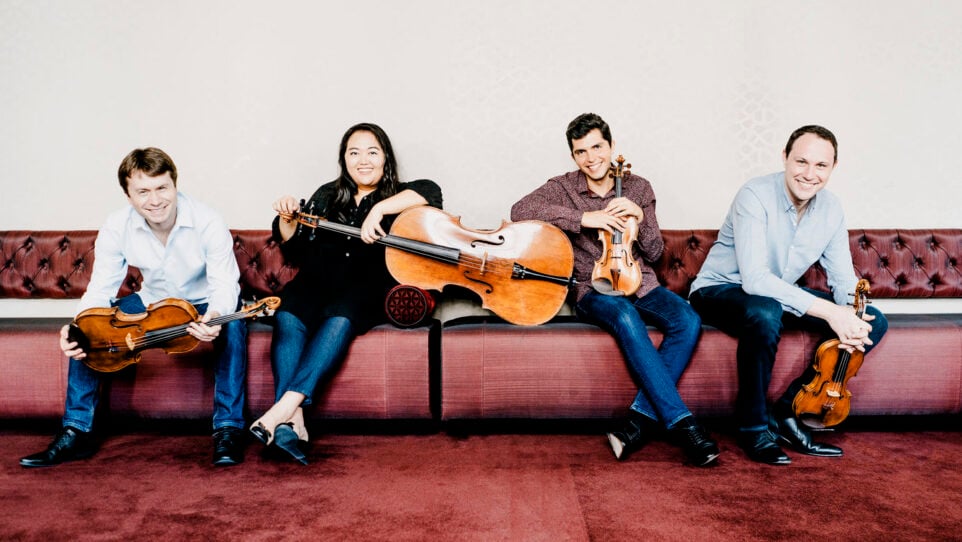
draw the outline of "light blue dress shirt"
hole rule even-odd
[[[829,285],[836,303],[843,305],[851,302],[857,281],[853,266],[848,234],[840,200],[824,188],[811,200],[800,220],[788,195],[783,171],[749,180],[738,192],[715,242],[690,289],[694,291],[704,287],[723,284],[740,284],[746,293],[774,298],[781,303],[785,310],[799,316],[806,313],[815,301],[815,297],[795,284],[814,262],[819,261],[826,271]]]
[[[234,252],[232,236],[224,221],[213,209],[178,192],[176,220],[165,246],[153,233],[142,216],[130,205],[110,215],[99,232],[95,244],[95,261],[88,288],[80,300],[78,312],[95,307],[108,307],[115,298],[130,266],[138,267],[144,277],[139,293],[145,306],[166,298],[180,298],[195,304],[208,303],[208,310],[224,315],[235,311],[240,294],[239,271]]]

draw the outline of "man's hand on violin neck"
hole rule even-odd
[[[221,325],[209,326],[206,324],[210,319],[219,315],[216,311],[207,313],[201,318],[200,322],[191,322],[188,326],[188,333],[195,338],[204,342],[210,342],[217,338],[221,329]]]

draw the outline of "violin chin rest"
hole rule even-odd
[[[626,293],[622,291],[614,289],[611,282],[605,279],[592,279],[592,285],[595,291],[603,295],[614,296],[618,296],[622,297],[626,295]]]

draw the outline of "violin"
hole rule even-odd
[[[483,306],[510,323],[521,325],[537,325],[545,322],[557,314],[566,299],[568,288],[575,281],[572,277],[574,261],[573,250],[567,236],[559,229],[542,221],[503,222],[497,230],[475,230],[462,226],[459,218],[430,206],[417,206],[406,210],[397,216],[388,235],[379,238],[376,242],[386,246],[385,257],[388,270],[399,283],[430,290],[441,290],[449,284],[470,290],[481,298]],[[284,220],[296,220],[300,225],[360,237],[360,228],[326,220],[321,217],[299,211],[292,214],[278,213]]]
[[[616,296],[631,296],[642,286],[642,269],[632,257],[632,246],[637,239],[639,224],[634,216],[626,218],[624,232],[599,230],[599,239],[603,246],[601,256],[594,264],[591,279],[593,288],[601,294]],[[612,166],[608,176],[613,176],[615,181],[615,198],[622,197],[622,177],[630,174],[630,164],[624,165],[625,158],[619,154],[616,160],[616,165]]]
[[[200,342],[187,331],[190,322],[200,322],[201,318],[194,306],[185,300],[170,298],[149,305],[143,314],[127,314],[116,308],[91,308],[80,313],[68,327],[68,340],[76,343],[87,354],[81,361],[93,370],[101,372],[115,372],[140,361],[142,351],[151,348],[161,348],[168,353],[181,353],[190,351]],[[213,326],[244,318],[250,318],[272,313],[280,304],[281,300],[277,297],[269,297],[244,305],[243,310],[230,314],[211,318],[205,325]]]
[[[797,416],[804,424],[816,429],[834,426],[842,422],[849,415],[852,393],[846,388],[848,380],[856,375],[864,360],[864,352],[857,350],[850,352],[839,347],[840,343],[839,339],[831,339],[822,343],[817,350],[813,366],[816,372],[814,379],[797,393],[793,401],[793,408]],[[854,300],[855,312],[860,319],[863,315],[870,287],[868,280],[862,279],[857,284]]]

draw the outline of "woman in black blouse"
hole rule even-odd
[[[308,405],[318,383],[332,372],[345,356],[352,339],[385,320],[384,298],[395,283],[385,266],[384,247],[374,242],[387,233],[397,214],[411,207],[426,205],[442,208],[441,189],[430,179],[399,183],[397,162],[388,136],[378,125],[363,123],[351,127],[342,137],[339,155],[340,175],[336,180],[320,186],[305,205],[304,212],[322,216],[328,220],[360,228],[360,238],[320,229],[301,228],[287,216],[301,208],[293,196],[284,196],[272,204],[278,215],[273,224],[273,236],[279,242],[286,261],[299,268],[298,273],[285,287],[281,295],[283,302],[276,315],[271,351],[276,403],[249,428],[253,435],[264,444],[274,444],[302,463],[307,463],[303,449],[308,439],[302,407]]]

